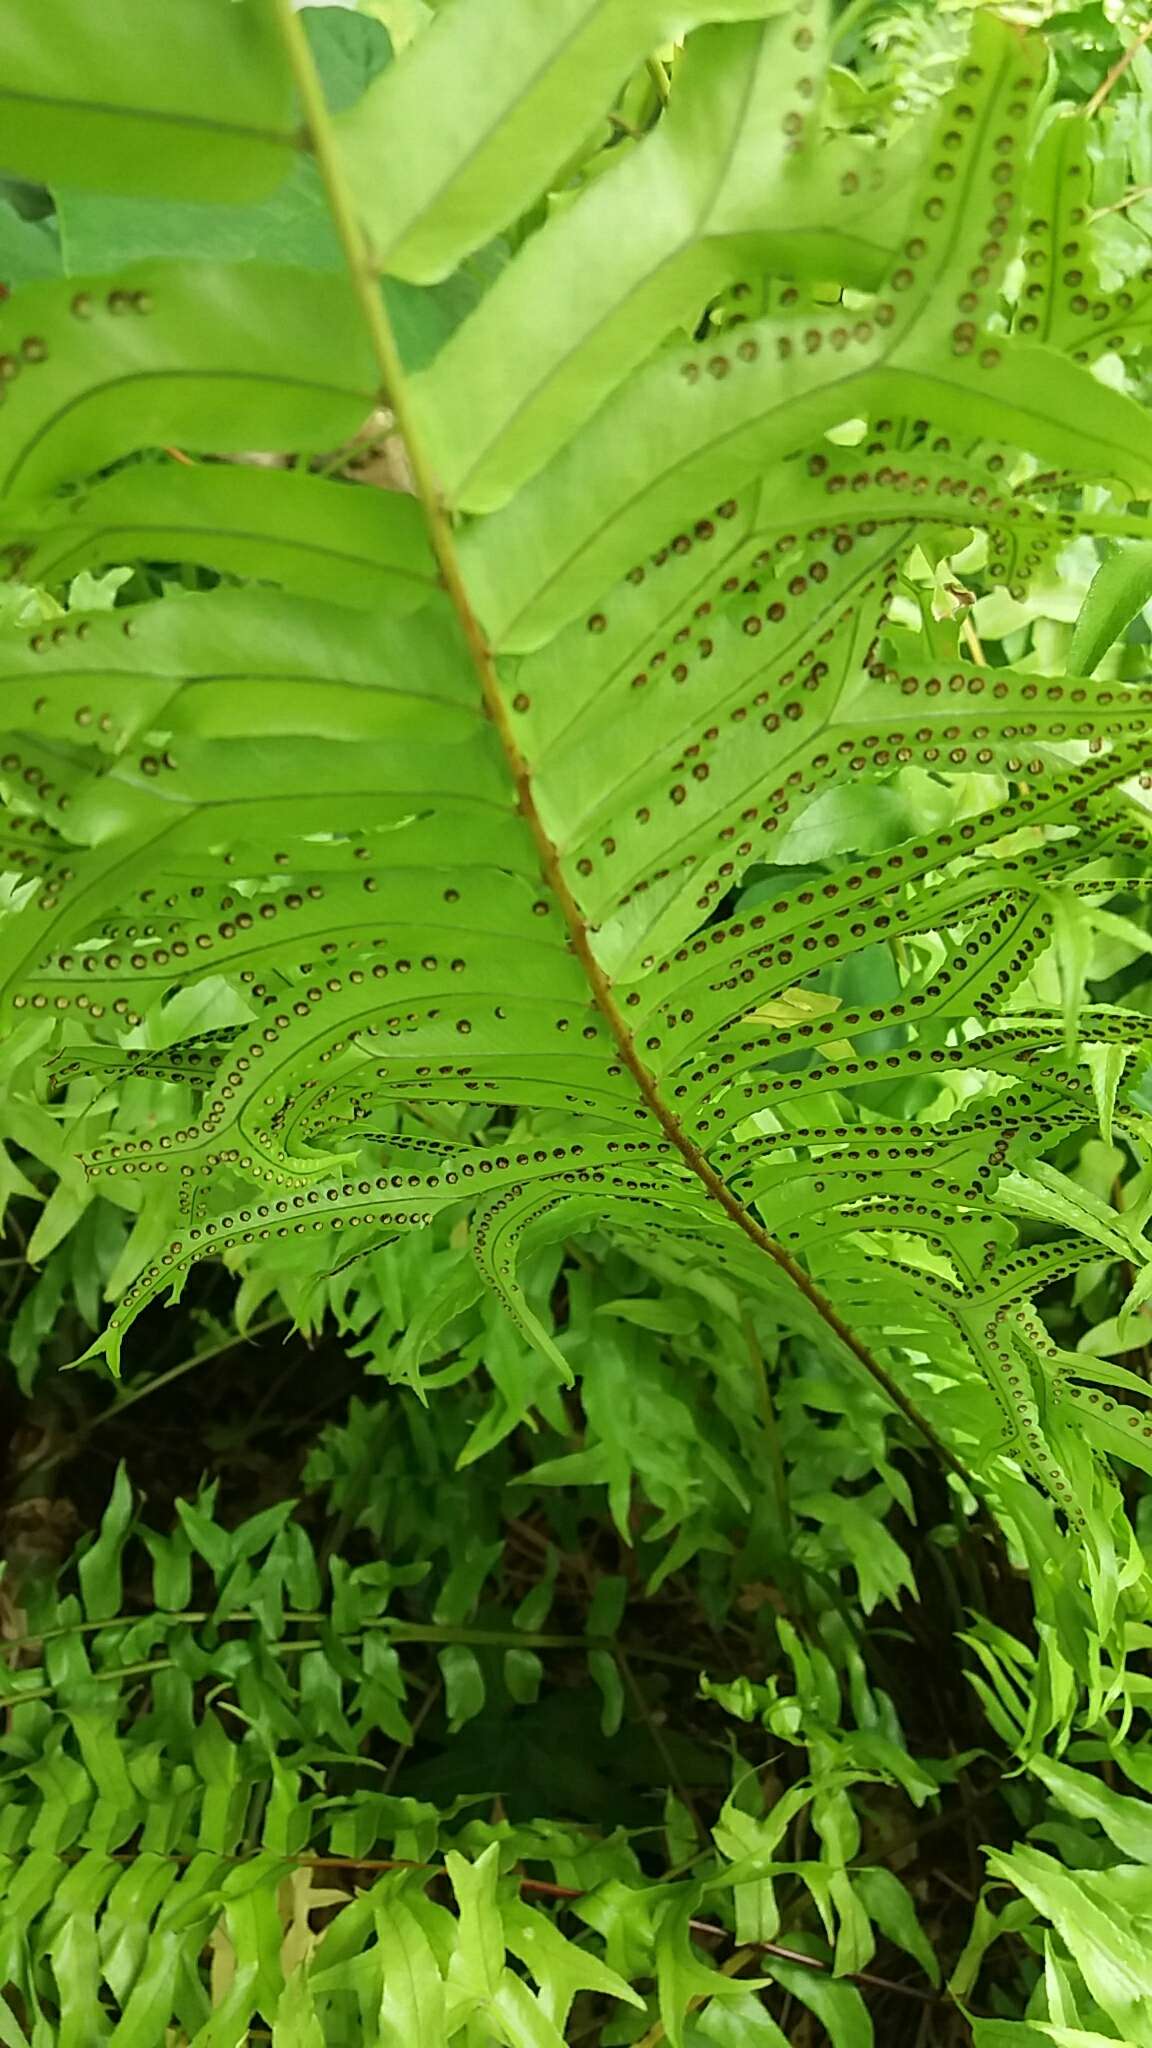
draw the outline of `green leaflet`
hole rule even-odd
[[[391,2048],[436,2048],[445,2037],[445,1988],[435,1956],[423,1927],[401,1897],[381,1901],[375,1914],[378,1937],[387,1955],[379,2013],[381,2039]]]
[[[0,92],[7,164],[42,182],[65,181],[101,189],[229,201],[263,194],[288,174],[296,146],[291,79],[271,10],[262,0],[199,0],[170,14],[139,0],[129,0],[113,21],[98,21],[83,0],[62,0],[48,13],[33,0],[12,0],[5,13],[5,70]]]
[[[505,1971],[492,2004],[492,2011],[510,2048],[562,2048],[562,2037],[544,2013],[522,1980],[510,1971]]]
[[[0,208],[0,278],[9,288],[38,279],[58,276],[61,267],[58,237],[49,223],[25,220],[11,205],[3,204]]]
[[[1139,616],[1152,594],[1152,546],[1145,545],[1119,551],[1108,557],[1100,566],[1084,601],[1069,651],[1069,666],[1078,673],[1092,674],[1110,646],[1119,638],[1132,619]]]
[[[876,149],[818,141],[812,97],[823,59],[813,29],[779,17],[760,23],[701,30],[685,46],[668,115],[652,134],[535,234],[428,370],[413,382],[413,402],[442,484],[454,502],[474,511],[501,504],[566,441],[628,372],[674,329],[692,327],[701,307],[735,279],[741,299],[752,294],[746,276],[768,271],[874,287],[885,271],[908,198]],[[567,281],[583,280],[575,303]]]
[[[890,1870],[878,1865],[853,1875],[854,1890],[865,1906],[869,1916],[888,1939],[916,1959],[931,1982],[939,1985],[940,1966],[932,1947],[919,1922],[909,1893]]]
[[[1036,1757],[1030,1766],[1064,1809],[1080,1818],[1095,1821],[1126,1858],[1143,1863],[1152,1862],[1152,1820],[1145,1802],[1112,1790],[1087,1775],[1051,1759]]]
[[[205,150],[205,136],[189,123],[183,132],[187,166],[177,163],[177,176],[187,169],[182,197],[161,197],[159,180],[141,180],[134,192],[116,192],[85,165],[52,173],[57,222],[68,272],[111,271],[128,262],[156,256],[189,260],[313,262],[324,269],[341,269],[342,259],[315,169],[292,134],[292,149],[271,191],[256,197],[231,189],[215,195],[195,175]],[[309,7],[304,12],[304,26],[332,108],[352,105],[391,57],[390,37],[379,21],[347,10]],[[215,40],[222,29],[252,39],[261,34],[269,47],[265,63],[280,68],[279,40],[270,29],[271,9],[248,0],[229,17],[211,0],[200,0],[190,12],[201,37]],[[172,54],[168,45],[151,57],[161,91],[172,95],[166,70]],[[209,98],[212,116],[220,115],[217,93]],[[240,78],[237,82],[251,92],[256,81]],[[134,24],[134,40],[139,44],[143,21]],[[223,215],[213,197],[230,201]],[[178,128],[171,137],[175,147],[181,140]]]
[[[94,1545],[88,1550],[79,1567],[80,1584],[87,1618],[99,1620],[117,1612],[121,1604],[120,1559],[132,1517],[132,1493],[125,1467],[118,1467],[113,1494]]]
[[[993,1851],[989,1860],[993,1872],[1007,1877],[1041,1911],[1050,1918],[1078,1964],[1090,1992],[1133,2048],[1144,2048],[1152,2038],[1152,1987],[1146,1954],[1131,1914],[1107,1912],[1089,1886],[1043,1851],[1021,1847],[1009,1853]]]
[[[334,126],[344,165],[360,206],[380,269],[422,282],[441,277],[536,199],[550,176],[575,149],[632,68],[659,44],[682,35],[699,20],[743,21],[783,12],[784,0],[562,0],[543,13],[527,0],[508,5],[476,0],[467,9],[456,9],[411,45],[403,65],[392,66]],[[404,188],[382,174],[383,150],[405,164]],[[442,110],[437,124],[426,119],[430,104]]]
[[[1039,143],[1029,172],[1027,198],[1029,220],[1024,243],[1027,278],[1019,320],[1020,330],[1066,349],[1078,363],[1094,360],[1106,351],[1121,351],[1140,346],[1147,336],[1152,310],[1152,268],[1146,264],[1114,292],[1103,289],[1090,227],[1087,203],[1092,175],[1089,120],[1084,112],[1064,107],[1056,111]]]
[[[186,136],[193,151],[191,196],[176,200],[84,189],[54,181],[55,239],[37,229],[44,251],[33,245],[31,228],[17,240],[9,264],[0,238],[0,273],[9,283],[58,272],[62,252],[64,270],[80,275],[119,270],[148,259],[303,265],[339,275],[345,260],[315,163],[297,146],[282,180],[264,197],[221,208],[209,202],[195,176],[197,132],[189,128]],[[480,295],[502,256],[498,243],[482,251],[436,288],[426,290],[397,279],[384,280],[383,289],[407,366],[427,362]],[[352,105],[391,58],[390,38],[379,20],[341,7],[308,7],[302,19],[329,104],[336,111]]]
[[[343,284],[301,272],[257,266],[230,268],[137,264],[113,278],[77,279],[29,286],[20,294],[12,385],[0,414],[0,498],[29,498],[143,447],[175,441],[208,451],[288,445],[328,448],[351,436],[373,406],[373,380],[368,352],[352,316],[352,298]]]
[[[276,2048],[325,2048],[321,2024],[302,1969],[298,1969],[288,1981],[277,2005],[272,2037]]]
[[[14,2014],[4,2005],[0,2010],[0,2039],[4,2044],[4,2048],[29,2048],[28,2039],[16,2020]]]
[[[10,558],[26,580],[51,585],[89,565],[124,559],[195,562],[236,576],[276,583],[290,590],[359,607],[406,611],[427,603],[435,588],[435,573],[419,509],[407,493],[351,487],[334,492],[319,478],[299,473],[207,463],[191,469],[178,465],[122,471],[63,502],[51,498],[29,513],[27,526],[10,545]]]
[[[874,2034],[869,2014],[859,1991],[852,1985],[827,1979],[797,1964],[775,1964],[774,1975],[800,2003],[815,2012],[827,2030],[833,2048],[873,2048]]]
[[[924,415],[939,431],[964,433],[975,411],[989,439],[1026,445],[1054,466],[1120,475],[1135,492],[1151,473],[1152,450],[1142,418],[1127,398],[1077,377],[1074,403],[1069,364],[1060,356],[981,330],[995,266],[1003,264],[1014,204],[1011,156],[1035,86],[1035,49],[1019,53],[1013,40],[983,19],[968,82],[946,105],[928,155],[930,198],[876,300],[851,321],[814,310],[807,315],[750,322],[733,347],[672,348],[620,390],[586,431],[499,515],[481,526],[467,558],[475,602],[497,644],[514,651],[535,647],[673,535],[709,518],[717,502],[754,484],[767,468],[857,413]],[[591,534],[581,516],[594,477],[601,517]],[[991,242],[985,209],[991,204],[1002,224]],[[977,291],[962,290],[971,267],[985,280]]]
[[[773,2048],[787,2048],[786,2038],[764,2007],[763,2003],[752,1993],[739,2000],[716,2002],[709,2007],[700,2027],[702,2038],[718,2048]]]
[[[563,2033],[574,1998],[579,1990],[591,1990],[642,2009],[643,2000],[616,1972],[608,1968],[576,1944],[564,1938],[548,1917],[517,1902],[505,1908],[503,1917],[505,1938],[510,1950],[524,1962],[540,1989],[540,2001],[546,2020]]]
[[[501,1922],[496,1899],[499,1859],[494,1843],[473,1866],[455,1854],[446,1859],[446,1868],[456,1896],[460,1919],[460,1934],[454,1973],[459,1990],[485,2004],[495,1994],[502,1973],[505,1948]]]

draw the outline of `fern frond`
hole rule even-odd
[[[20,325],[13,339],[0,417],[0,500],[23,502],[145,447],[176,442],[192,448],[229,452],[252,447],[331,448],[350,438],[371,408],[374,389],[371,358],[355,319],[353,295],[341,280],[310,278],[286,267],[140,263],[120,277],[76,278],[25,287],[17,303]]]
[[[323,479],[301,473],[206,465],[123,470],[62,501],[53,497],[35,509],[20,539],[7,545],[11,571],[32,583],[51,586],[87,566],[117,558],[195,562],[228,575],[277,584],[288,591],[355,606],[401,613],[427,603],[435,591],[435,572],[418,506],[407,493],[350,488],[340,492],[325,489]]]
[[[1054,121],[1034,150],[1045,45],[983,13],[928,141],[825,135],[823,11],[801,4],[505,6],[462,0],[334,118],[288,6],[253,9],[277,30],[348,263],[348,284],[262,267],[139,267],[114,280],[30,288],[18,301],[31,341],[0,427],[12,564],[46,578],[123,551],[281,585],[138,603],[3,639],[10,742],[0,772],[42,833],[32,883],[0,931],[4,1003],[61,1018],[60,1085],[131,1071],[198,1090],[145,1129],[103,1127],[85,1095],[77,1144],[93,1177],[172,1231],[117,1304],[102,1343],[112,1358],[136,1313],[200,1257],[341,1234],[336,1264],[436,1216],[467,1230],[478,1269],[561,1382],[573,1360],[522,1281],[528,1253],[594,1227],[709,1269],[854,1356],[911,1420],[948,1439],[912,1396],[916,1331],[932,1333],[971,1392],[964,1453],[989,1437],[1075,1509],[1013,1330],[1028,1291],[1087,1256],[1146,1263],[1138,1236],[1102,1244],[1044,1177],[1045,1153],[1098,1117],[1078,1044],[1118,1046],[1113,1127],[1137,1148],[1147,1133],[1128,1086],[1146,1020],[1090,1003],[1078,1018],[1037,996],[1071,904],[1103,905],[1141,885],[1150,686],[1059,675],[954,647],[915,599],[908,562],[988,535],[989,579],[1022,591],[1068,539],[1137,535],[1152,486],[1152,434],[1136,400],[1092,376],[1055,240],[1084,224],[1034,209],[1081,157],[1074,122]],[[91,472],[154,446],[329,448],[352,436],[382,392],[409,447],[417,499],[372,496],[329,478],[135,465],[94,481]],[[862,799],[906,772],[987,777],[980,811],[854,859],[837,850],[796,874],[775,853],[850,781]],[[430,281],[515,223],[517,251],[429,368],[404,378],[378,277]],[[690,32],[659,122],[576,191],[539,203],[652,41]],[[220,975],[245,1002],[246,1020],[206,1046],[168,1046],[164,1013],[175,992]],[[390,1127],[406,1107],[515,1111],[515,1130],[407,1148]],[[1019,1249],[1020,1176],[1047,1198],[1058,1241]],[[867,1090],[884,1079],[909,1091],[892,1110],[872,1109]]]

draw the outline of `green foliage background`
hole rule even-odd
[[[739,0],[399,0],[295,13],[287,0],[2,1],[0,406],[1,1096],[10,1437],[0,1593],[0,2039],[9,2047],[545,2048],[1152,2044],[1148,1305],[1152,1298],[1148,952],[1152,44],[1141,8]]]

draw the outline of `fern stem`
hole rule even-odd
[[[853,1330],[798,1262],[739,1201],[661,1097],[655,1079],[638,1054],[627,1024],[614,999],[611,982],[595,956],[584,920],[537,807],[528,766],[515,737],[503,700],[493,654],[471,603],[443,496],[415,425],[397,345],[370,250],[360,225],[335,143],[319,77],[293,0],[275,0],[278,21],[300,98],[305,126],[382,381],[381,402],[389,406],[406,447],[416,491],[423,507],[440,574],[475,667],[487,715],[496,730],[514,782],[518,809],[532,834],[544,878],[563,912],[571,943],[597,1005],[642,1098],[670,1142],[731,1221],[788,1276],[815,1314],[874,1380],[941,1460],[972,1492],[978,1491],[971,1475],[868,1346]]]
[[[626,1656],[655,1665],[698,1673],[701,1661],[603,1636],[445,1626],[401,1621],[385,1616],[364,1619],[357,1629],[339,1637],[343,1643],[357,1643],[376,1630],[384,1631],[397,1643],[434,1646],[459,1645],[481,1648],[519,1648],[543,1650],[602,1650],[622,1661]],[[174,1627],[203,1625],[214,1621],[212,1610],[177,1610],[160,1615],[114,1616],[98,1621],[77,1622],[4,1640],[3,1652],[71,1637],[96,1635],[111,1629],[128,1630],[151,1624],[158,1618]],[[164,1658],[104,1669],[91,1674],[94,1680],[105,1681],[168,1667],[172,1660]],[[265,1639],[262,1646],[272,1655],[292,1655],[324,1645],[316,1638],[300,1638],[272,1641]],[[283,1617],[286,1626],[313,1626],[331,1621],[328,1611],[287,1611]],[[237,1609],[220,1620],[232,1623],[261,1623],[261,1616],[251,1609]],[[20,1704],[23,1700],[42,1696],[40,1691],[0,1693],[0,1703]],[[57,1690],[54,1684],[43,1691]]]

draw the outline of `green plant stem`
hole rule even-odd
[[[1129,189],[1121,198],[1101,207],[1093,209],[1088,219],[1093,223],[1114,213],[1123,211],[1142,200],[1152,195],[1152,185],[1144,184]]]
[[[652,83],[658,103],[661,108],[668,106],[670,95],[670,88],[668,75],[665,66],[658,57],[652,56],[647,59],[646,64],[647,73]]]
[[[884,1366],[797,1261],[740,1202],[661,1097],[655,1078],[641,1059],[606,974],[595,955],[588,930],[538,809],[528,766],[513,733],[492,654],[466,588],[450,520],[409,404],[401,359],[368,246],[361,231],[335,143],[319,77],[293,0],[275,0],[277,19],[302,106],[305,125],[381,379],[381,402],[390,408],[404,442],[441,577],[474,664],[486,711],[501,743],[515,787],[518,809],[534,839],[543,875],[563,913],[572,946],[596,1002],[641,1097],[667,1137],[732,1223],[784,1272],[822,1322],[876,1382],[941,1461],[975,1494],[976,1481]]]
[[[621,1645],[614,1637],[453,1627],[406,1622],[384,1616],[365,1620],[358,1629],[340,1637],[342,1643],[356,1643],[380,1629],[398,1643],[548,1650],[604,1650],[622,1662],[626,1656],[655,1665],[699,1674],[699,1661],[633,1644]],[[211,1610],[181,1610],[137,1617],[110,1617],[101,1621],[81,1622],[5,1640],[2,1648],[7,1651],[70,1637],[98,1634],[110,1628],[128,1629],[153,1625],[158,1617],[173,1627],[202,1625],[214,1621]],[[142,1661],[92,1673],[94,1681],[104,1682],[172,1667],[176,1660],[170,1657]],[[265,1641],[263,1646],[272,1655],[293,1655],[325,1646],[320,1638],[297,1638],[281,1641]],[[0,1693],[0,1704],[17,1705],[29,1699],[49,1696],[59,1688],[52,1685],[42,1688]],[[298,1611],[285,1614],[284,1622],[292,1626],[314,1626],[331,1621],[325,1611]],[[259,1623],[261,1618],[252,1610],[238,1609],[220,1622]]]

